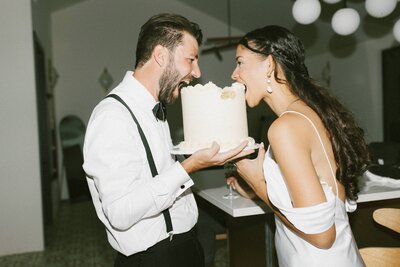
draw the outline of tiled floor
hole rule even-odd
[[[0,267],[109,267],[113,266],[115,251],[108,245],[104,228],[97,218],[93,207],[90,201],[71,204],[64,202],[60,204],[59,212],[54,229],[50,229],[48,246],[44,252],[27,253],[0,257]],[[227,254],[225,241],[218,241],[214,267],[227,267]]]
[[[106,240],[106,236],[104,228],[97,218],[91,201],[87,201],[71,204],[63,201],[60,205],[55,225],[49,232],[49,239],[47,247],[44,252],[27,253],[0,257],[0,267],[112,267],[115,255],[115,253]],[[399,201],[395,200],[390,202],[378,203],[374,205],[369,204],[359,205],[359,208],[355,214],[350,214],[350,219],[355,237],[360,248],[371,246],[399,246],[399,239],[375,225],[372,220],[372,211],[380,207],[400,207]],[[216,253],[213,267],[227,267],[227,257],[226,240],[216,242]]]

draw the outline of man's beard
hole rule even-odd
[[[160,90],[159,97],[159,101],[168,104],[172,104],[176,99],[173,94],[174,91],[178,86],[180,82],[179,76],[180,76],[178,71],[176,69],[173,60],[169,60],[168,66],[167,66],[162,75],[159,81]]]

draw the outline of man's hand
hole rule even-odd
[[[247,145],[249,141],[244,141],[235,148],[225,152],[219,153],[220,146],[214,141],[211,147],[212,148],[202,149],[196,152],[181,163],[183,167],[188,173],[192,173],[201,169],[213,166],[222,166],[227,162],[236,159],[244,157],[253,153],[254,151],[253,149],[244,151],[244,149]]]

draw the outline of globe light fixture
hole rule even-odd
[[[366,10],[368,14],[372,16],[377,18],[381,18],[386,16],[393,12],[396,6],[397,2],[397,0],[366,0],[365,5]]]
[[[321,13],[321,3],[322,1],[328,4],[335,4],[341,2],[343,3],[343,7],[337,10],[332,17],[331,22],[332,27],[335,33],[344,36],[352,34],[357,30],[360,24],[360,16],[357,10],[347,7],[347,0],[294,0],[294,3],[292,7],[292,14],[296,22],[306,25],[313,23],[317,20]],[[365,9],[370,16],[377,18],[382,18],[392,13],[396,8],[397,4],[400,0],[365,0]],[[400,43],[400,20],[398,20],[394,26],[393,31],[396,40]]]
[[[339,2],[342,0],[323,0],[323,2],[330,4],[334,4]]]
[[[344,36],[349,35],[355,32],[359,26],[360,22],[360,17],[358,13],[355,9],[351,8],[342,8],[335,12],[335,13],[332,18],[331,24],[333,29],[337,34],[342,35]]]
[[[292,13],[294,18],[298,23],[306,25],[315,22],[318,18],[321,12],[321,5],[319,1],[317,0],[298,0],[296,1],[295,1],[292,7]]]
[[[399,43],[400,41],[400,18],[395,24],[393,30],[393,34],[395,38]]]

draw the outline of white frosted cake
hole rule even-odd
[[[183,119],[184,141],[179,144],[179,149],[184,150],[195,150],[210,147],[215,140],[220,146],[220,151],[227,150],[235,147],[245,140],[249,140],[249,145],[254,145],[254,139],[248,136],[248,130],[246,110],[245,89],[243,85],[239,83],[233,83],[231,87],[226,87],[222,89],[211,82],[204,85],[198,84],[194,86],[183,87],[181,93]]]

